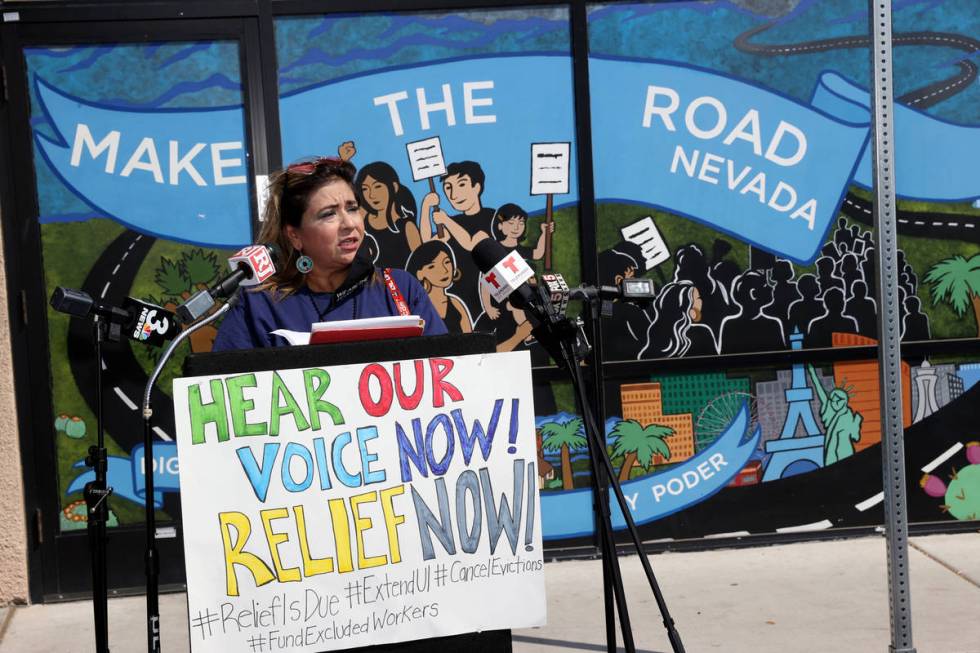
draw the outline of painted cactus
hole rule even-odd
[[[980,518],[980,442],[972,442],[966,445],[967,460],[971,463],[958,471],[954,469],[948,484],[944,483],[939,477],[931,474],[925,474],[920,481],[920,485],[927,494],[937,498],[942,497],[945,501],[939,508],[944,512],[959,520],[975,520]]]

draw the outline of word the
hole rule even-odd
[[[424,88],[418,87],[415,91],[418,121],[421,130],[430,130],[430,114],[440,112],[445,114],[446,126],[456,126],[456,115],[452,89],[450,83],[443,83],[441,87],[442,100],[429,102]],[[493,97],[476,97],[474,92],[494,89],[494,83],[491,79],[486,81],[470,81],[462,83],[464,118],[465,124],[483,124],[496,122],[496,115],[488,113],[476,114],[475,107],[489,107],[493,105]],[[374,106],[387,106],[394,136],[403,136],[404,130],[398,103],[408,99],[409,95],[405,89],[381,96],[373,98]]]

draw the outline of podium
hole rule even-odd
[[[438,356],[458,356],[495,352],[495,340],[492,334],[475,333],[361,342],[233,351],[189,355],[184,361],[183,376],[221,375],[316,366],[329,366],[426,358]],[[373,646],[344,649],[361,653],[428,653],[434,650],[463,651],[470,653],[510,653],[512,649],[511,630],[495,630],[490,631]]]

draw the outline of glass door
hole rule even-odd
[[[86,590],[89,580],[84,484],[95,476],[84,460],[97,435],[96,365],[101,365],[103,378],[103,424],[108,452],[110,589],[139,588],[143,577],[143,515],[148,500],[156,507],[163,584],[183,583],[178,468],[169,385],[189,352],[209,352],[217,330],[208,326],[195,333],[164,370],[152,395],[156,491],[151,498],[144,492],[143,422],[140,407],[147,380],[164,349],[145,344],[146,333],[124,328],[119,342],[105,344],[100,362],[95,360],[91,320],[74,318],[49,308],[47,300],[58,286],[79,290],[97,302],[120,308],[131,298],[171,310],[224,274],[227,255],[252,241],[255,173],[246,87],[245,20],[92,24],[82,28],[60,24],[22,25],[22,79],[30,105],[22,108],[24,133],[14,134],[18,189],[17,210],[20,261],[12,261],[31,282],[27,294],[32,395],[30,399],[45,597],[62,597]]]

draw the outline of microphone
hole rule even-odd
[[[513,251],[508,252],[500,243],[489,237],[476,244],[472,251],[474,260],[484,276],[484,281],[495,300],[501,302],[508,300],[517,308],[525,311],[534,327],[532,333],[552,358],[560,364],[565,364],[575,356],[583,357],[588,353],[589,347],[580,319],[570,320],[563,314],[569,295],[568,286],[559,273],[543,274],[543,285],[533,285],[526,283],[534,278],[534,272],[522,257]]]
[[[478,268],[484,275],[483,283],[487,285],[493,298],[499,303],[509,299],[514,306],[523,310],[530,310],[537,318],[546,313],[536,292],[527,282],[534,277],[534,272],[521,256],[514,251],[509,252],[497,241],[489,237],[476,244],[471,253]]]
[[[564,315],[570,298],[570,290],[566,282],[560,273],[546,273],[542,275],[541,280],[556,314],[560,315]]]
[[[227,260],[232,271],[209,288],[196,293],[177,308],[177,316],[185,323],[191,323],[208,313],[215,304],[216,300],[229,297],[240,287],[258,285],[275,274],[278,251],[274,245],[248,245]]]
[[[118,340],[122,332],[131,339],[153,346],[158,346],[176,336],[179,331],[178,323],[175,315],[160,306],[130,297],[124,300],[122,307],[116,307],[98,302],[82,290],[57,287],[51,297],[50,304],[55,310],[76,317],[86,317],[94,313],[108,322],[110,326],[109,340]]]

